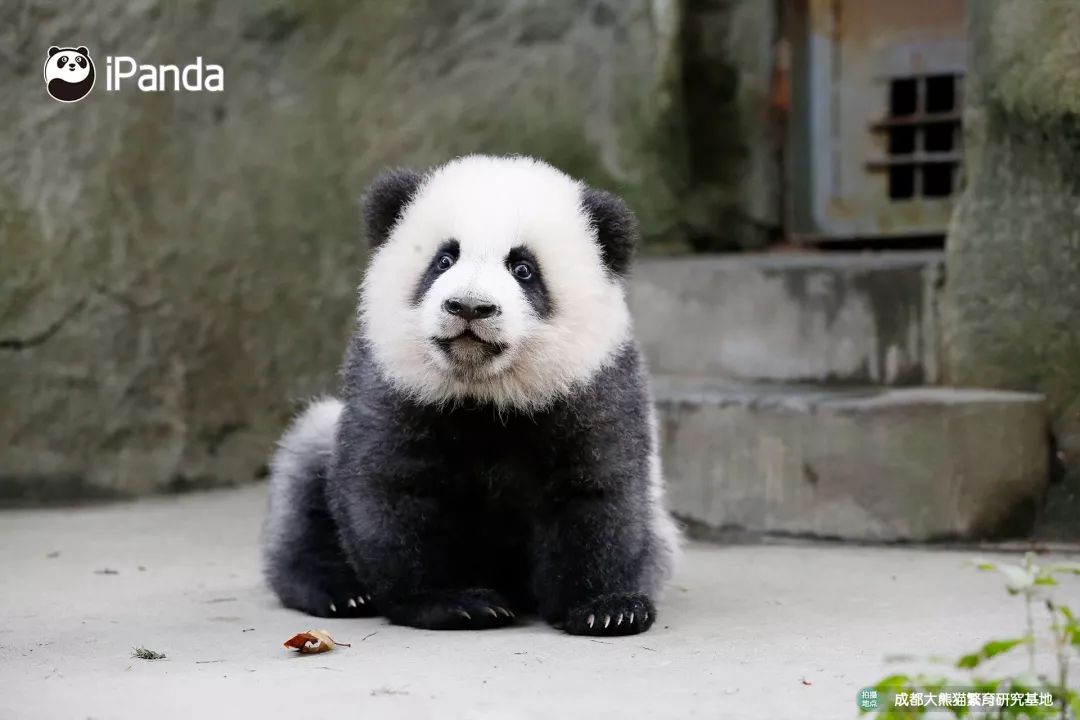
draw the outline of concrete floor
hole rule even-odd
[[[439,633],[387,626],[383,620],[317,620],[278,607],[260,582],[257,538],[264,502],[262,487],[91,508],[0,513],[0,718],[184,718],[197,717],[598,718],[853,718],[857,690],[896,669],[935,669],[928,661],[886,662],[886,655],[957,656],[991,638],[1020,634],[1022,601],[1005,593],[997,576],[964,566],[974,552],[797,544],[790,545],[692,546],[653,630],[641,636],[600,641],[567,636],[534,621],[511,629],[478,633]],[[292,633],[321,626],[352,647],[317,656],[298,656],[280,646]],[[165,652],[168,659],[150,662],[131,658],[134,645]],[[1059,589],[1063,598],[1080,606],[1080,582],[1068,581]]]

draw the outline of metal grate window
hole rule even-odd
[[[885,157],[868,163],[870,169],[887,173],[888,197],[895,202],[918,198],[948,198],[957,191],[961,153],[962,76],[958,74],[933,74],[893,78],[888,81],[887,116],[872,125],[872,131],[884,135]]]

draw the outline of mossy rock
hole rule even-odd
[[[953,219],[947,245],[947,282],[943,307],[948,379],[952,384],[1039,391],[1047,396],[1056,447],[1054,485],[1047,502],[1043,526],[1046,534],[1080,537],[1080,272],[1080,222],[1080,71],[1075,61],[1075,49],[1080,47],[1080,6],[1071,2],[1012,0],[981,0],[968,6],[970,47],[967,108],[965,112],[966,186]]]

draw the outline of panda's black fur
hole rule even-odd
[[[650,491],[651,411],[646,379],[636,343],[630,337],[589,382],[540,409],[515,409],[467,398],[448,403],[429,403],[401,392],[384,377],[362,332],[355,332],[345,356],[342,401],[324,400],[299,418],[283,439],[274,463],[275,480],[265,558],[268,581],[284,605],[318,616],[385,616],[394,623],[434,629],[479,629],[509,625],[522,613],[534,613],[570,633],[600,635],[631,634],[649,629],[657,617],[654,599],[670,568],[671,552],[653,526],[657,500]],[[636,225],[627,207],[614,195],[586,189],[581,203],[595,223],[604,261],[612,273],[625,275],[636,240]],[[383,243],[415,193],[421,176],[404,170],[382,175],[365,197],[364,217],[372,244]]]

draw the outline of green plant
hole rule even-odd
[[[975,651],[959,658],[954,664],[956,669],[968,671],[969,677],[960,680],[943,676],[892,674],[867,689],[878,701],[875,708],[869,702],[860,706],[860,714],[870,714],[878,720],[900,720],[925,716],[931,710],[946,710],[957,718],[977,717],[989,720],[1080,720],[1080,694],[1069,686],[1070,662],[1080,650],[1080,620],[1070,608],[1056,601],[1051,595],[1060,575],[1080,575],[1080,563],[1036,564],[1034,554],[1028,552],[1019,565],[979,560],[973,563],[978,570],[999,572],[1005,579],[1007,592],[1024,598],[1026,633],[1020,637],[990,640]],[[979,677],[976,673],[988,660],[1011,652],[1022,647],[1027,651],[1027,673],[999,678]],[[1052,674],[1037,673],[1036,646],[1040,639],[1035,622],[1036,609],[1044,608],[1048,618],[1047,634],[1053,647],[1056,667]],[[932,699],[928,705],[922,701],[928,696]]]

